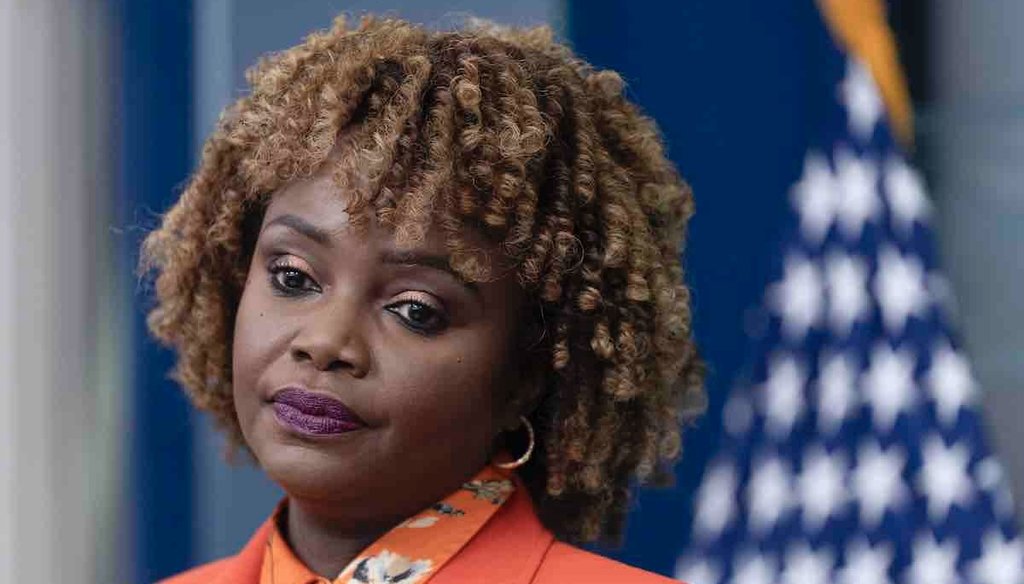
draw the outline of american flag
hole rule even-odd
[[[882,99],[868,68],[852,57],[837,53],[829,130],[806,155],[801,177],[791,190],[792,222],[781,242],[778,278],[766,289],[747,379],[735,388],[724,409],[722,446],[707,468],[697,495],[690,547],[679,561],[676,577],[692,584],[884,584],[1024,584],[1024,551],[1015,526],[1012,502],[1002,468],[987,446],[977,404],[979,390],[950,324],[948,288],[938,270],[929,220],[931,207],[918,173],[911,168],[889,130]]]

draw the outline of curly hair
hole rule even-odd
[[[681,427],[704,408],[703,367],[692,336],[689,298],[679,258],[693,204],[691,192],[665,154],[656,125],[623,96],[623,82],[617,73],[594,69],[556,41],[548,28],[515,29],[477,22],[461,30],[436,32],[396,19],[365,18],[353,29],[340,16],[330,29],[309,35],[301,45],[264,58],[246,74],[252,90],[225,111],[203,149],[200,164],[181,196],[143,243],[142,270],[155,276],[156,303],[147,320],[153,335],[179,352],[174,374],[197,407],[213,413],[234,446],[244,446],[232,399],[231,345],[234,320],[262,215],[275,189],[321,170],[341,140],[351,141],[332,176],[353,193],[352,217],[369,217],[392,229],[397,240],[417,241],[431,224],[442,228],[453,268],[469,280],[489,278],[491,264],[464,241],[467,230],[476,230],[505,254],[529,300],[530,351],[542,353],[539,394],[522,398],[538,406],[528,415],[538,431],[538,454],[519,471],[547,527],[567,541],[619,540],[633,480],[665,484],[681,448]]]

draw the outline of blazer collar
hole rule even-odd
[[[254,584],[259,582],[261,568],[265,551],[272,528],[273,514],[257,530],[248,542],[238,554],[228,559],[218,577],[210,582],[210,584]]]
[[[524,484],[517,480],[517,488],[511,497],[470,542],[439,571],[428,580],[428,584],[454,584],[471,581],[481,581],[481,577],[491,584],[528,584],[534,576],[553,541],[553,535],[540,524]],[[259,582],[261,568],[273,520],[272,515],[260,527],[239,553],[225,561],[223,569],[210,584],[250,584]]]

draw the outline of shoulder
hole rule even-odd
[[[590,584],[614,583],[619,584],[679,584],[678,582],[657,574],[651,573],[575,547],[555,540],[551,545],[541,562],[533,582],[537,584],[566,584],[574,582],[586,582]]]
[[[556,540],[551,532],[542,525],[524,488],[517,488],[509,501],[459,553],[433,577],[431,584],[453,584],[484,581],[497,584],[680,584],[673,580],[635,568]]]
[[[675,581],[615,561],[555,540],[552,533],[542,525],[524,488],[518,488],[506,504],[466,546],[431,579],[431,584],[455,584],[484,581],[495,584],[680,584]]]
[[[226,558],[201,565],[158,582],[158,584],[207,584],[222,575],[228,567],[233,558]]]

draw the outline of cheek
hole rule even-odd
[[[252,329],[255,324],[250,316],[253,302],[252,295],[249,291],[251,284],[248,280],[239,302],[232,335],[232,369],[237,388],[239,379],[243,379],[249,370],[246,365],[249,360],[252,349],[252,340],[259,337],[254,336]]]
[[[270,293],[266,276],[262,269],[254,264],[248,276],[240,298],[234,324],[232,351],[233,364],[239,365],[234,370],[249,374],[246,365],[253,365],[265,357],[265,353],[278,342],[284,328],[280,318],[275,319],[274,297]]]
[[[493,436],[495,423],[494,404],[500,393],[494,371],[499,363],[500,351],[480,341],[446,348],[426,348],[391,364],[395,382],[382,384],[388,388],[380,398],[390,403],[380,405],[393,414],[392,419],[408,440],[444,440],[451,443],[479,442],[485,448]]]
[[[244,430],[251,417],[258,399],[255,388],[259,373],[264,367],[264,362],[269,349],[274,343],[275,328],[265,307],[261,305],[261,296],[252,289],[254,283],[250,277],[240,300],[233,331],[232,354],[233,394],[236,410]]]

